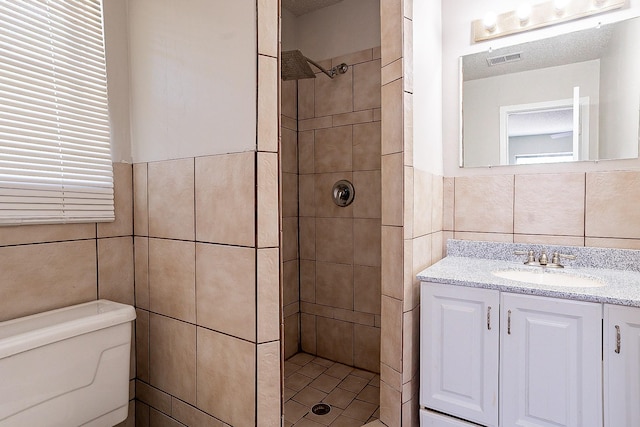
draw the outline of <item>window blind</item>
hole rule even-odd
[[[0,0],[0,225],[31,223],[106,221],[114,220],[113,185],[102,12],[101,0]]]

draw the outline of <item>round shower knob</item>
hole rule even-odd
[[[334,184],[332,191],[333,200],[336,205],[340,207],[345,207],[349,205],[353,202],[355,195],[355,191],[353,185],[349,181],[345,180],[340,180]]]

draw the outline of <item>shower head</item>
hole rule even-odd
[[[316,75],[309,65],[309,62],[316,67],[329,77],[332,79],[338,74],[342,74],[346,73],[348,69],[348,65],[344,63],[334,67],[328,71],[314,61],[306,57],[298,50],[294,50],[290,51],[285,51],[281,52],[281,78],[286,81],[289,80],[295,80],[311,78],[316,78]]]

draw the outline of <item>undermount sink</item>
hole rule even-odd
[[[521,270],[502,270],[491,272],[495,276],[511,280],[541,285],[564,287],[589,288],[605,286],[607,284],[599,280],[564,272],[551,272],[547,270],[540,269],[539,271]]]

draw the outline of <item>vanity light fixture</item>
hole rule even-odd
[[[474,42],[479,42],[520,32],[540,28],[621,8],[625,5],[625,0],[549,0],[532,6],[525,2],[515,10],[499,14],[488,13],[483,19],[477,19],[472,22],[472,28]]]

